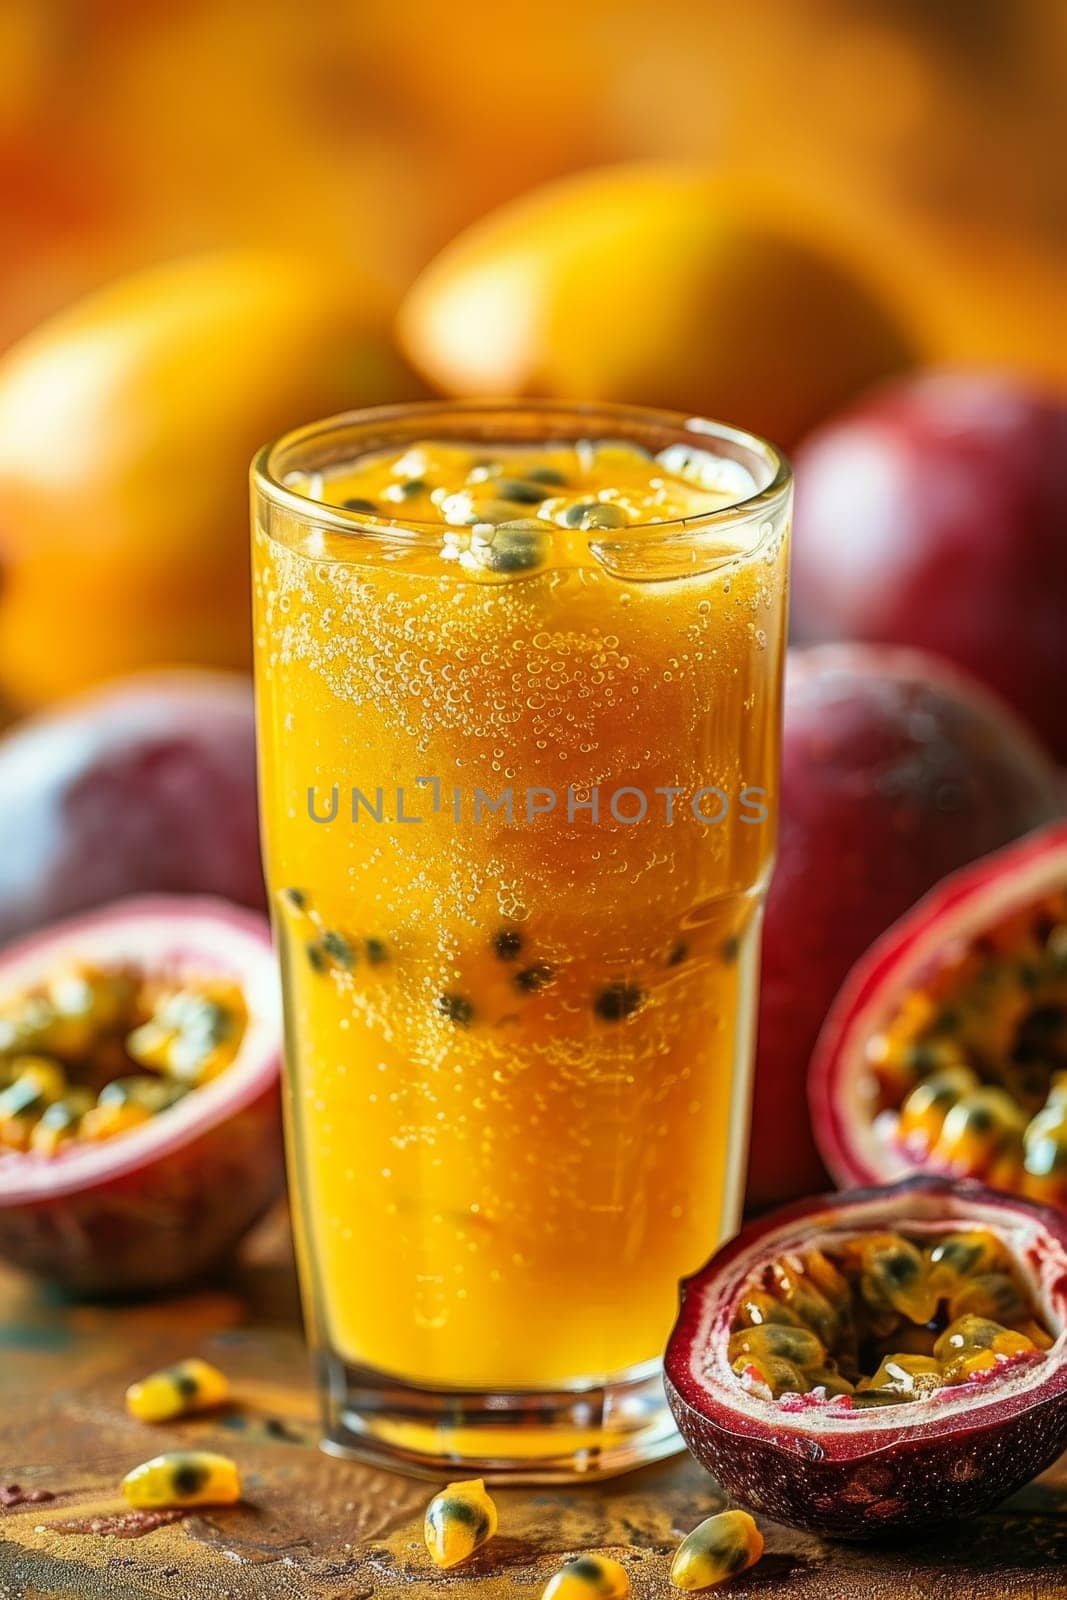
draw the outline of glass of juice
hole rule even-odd
[[[447,403],[380,409],[315,423],[264,449],[253,466],[255,623],[264,851],[286,996],[289,1162],[306,1312],[324,1400],[326,1448],[429,1474],[465,1471],[536,1481],[620,1471],[679,1447],[658,1377],[679,1283],[735,1228],[744,1176],[760,916],[774,851],[790,477],[781,455],[761,439],[703,420],[623,407]]]

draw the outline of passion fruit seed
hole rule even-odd
[[[1014,1358],[1039,1354],[1032,1340],[1024,1334],[1008,1329],[989,1319],[968,1314],[951,1323],[935,1344],[935,1356],[942,1363],[947,1384],[964,1383],[979,1375],[994,1371],[1002,1364]]]
[[[376,502],[368,498],[355,496],[343,499],[341,503],[342,508],[351,512],[377,516],[380,512]]]
[[[542,1592],[542,1600],[624,1600],[630,1593],[629,1574],[622,1564],[610,1557],[588,1554],[570,1561],[550,1579]]]
[[[82,1119],[92,1106],[92,1095],[85,1089],[73,1088],[68,1090],[62,1099],[55,1101],[46,1108],[32,1130],[28,1147],[37,1153],[51,1156],[64,1146],[76,1142],[79,1136]]]
[[[338,965],[346,969],[350,969],[355,965],[356,957],[353,946],[343,934],[329,929],[322,937],[322,946],[327,955]]]
[[[609,984],[599,993],[594,1003],[594,1008],[598,1016],[605,1021],[618,1022],[627,1019],[640,1009],[645,999],[644,992],[634,984],[619,980]]]
[[[306,891],[296,887],[287,887],[282,892],[283,896],[292,907],[300,912],[308,909],[309,900]]]
[[[494,484],[494,489],[500,499],[522,505],[540,504],[545,498],[544,486],[533,480],[521,480],[513,478],[498,478]]]
[[[379,938],[371,936],[364,940],[364,949],[368,963],[372,966],[379,966],[385,964],[389,958],[389,950],[387,944]]]
[[[1013,1277],[1005,1273],[991,1273],[977,1276],[961,1285],[948,1300],[949,1319],[955,1320],[966,1314],[972,1314],[1009,1325],[1025,1319],[1029,1311],[1028,1302]]]
[[[775,1323],[796,1327],[803,1327],[803,1319],[786,1304],[774,1295],[757,1290],[749,1290],[741,1296],[735,1315],[735,1326],[754,1327]]]
[[[1056,1082],[1067,1069],[1067,897],[1059,890],[1049,892],[1036,904],[1015,912],[964,944],[954,943],[952,956],[922,984],[903,995],[887,1025],[867,1043],[867,1053],[883,1095],[878,1127],[913,1163],[937,1168],[953,1176],[979,1176],[991,1185],[1055,1204],[1067,1204],[1067,1120],[1052,1109],[1064,1101]]]
[[[188,1089],[218,1074],[233,1061],[245,1032],[246,1015],[243,998],[237,985],[206,979],[201,986],[166,987],[125,970],[104,971],[90,966],[62,967],[11,1006],[0,1034],[0,1045],[34,1041],[42,1053],[9,1052],[0,1056],[4,1086],[0,1093],[0,1145],[49,1157],[75,1141],[99,1141],[134,1128],[175,1104]],[[149,1067],[152,1075],[127,1076],[131,1065]]]
[[[999,1238],[986,1230],[974,1230],[946,1236],[928,1250],[927,1280],[931,1288],[941,1296],[949,1296],[957,1291],[967,1278],[994,1270],[1009,1270],[1011,1266],[1011,1254]]]
[[[231,1459],[215,1453],[198,1451],[176,1451],[159,1455],[132,1469],[122,1480],[122,1491],[130,1506],[141,1509],[183,1508],[200,1505],[225,1505],[237,1502],[242,1494],[237,1466]]]
[[[768,1355],[758,1357],[742,1355],[732,1362],[732,1369],[745,1388],[766,1398],[778,1399],[787,1394],[802,1394],[810,1392],[814,1382],[796,1364],[784,1358]]]
[[[999,1159],[1015,1150],[1022,1154],[1022,1141],[1027,1124],[1024,1114],[1005,1090],[985,1085],[964,1096],[948,1111],[932,1153],[932,1160],[947,1171],[961,1174],[990,1174]]]
[[[180,1083],[142,1076],[112,1080],[101,1089],[96,1105],[82,1116],[81,1136],[93,1140],[107,1138],[141,1125],[175,1104],[190,1092],[189,1087]]]
[[[453,1482],[431,1500],[425,1514],[424,1537],[427,1549],[433,1562],[441,1568],[450,1568],[466,1560],[497,1531],[497,1508],[486,1490],[483,1479]]]
[[[1061,1088],[1050,1091],[1049,1105],[1034,1117],[1025,1133],[1022,1186],[1028,1197],[1047,1203],[1063,1204],[1067,1197],[1067,1102]]]
[[[944,1236],[922,1246],[895,1232],[873,1232],[843,1239],[838,1246],[840,1268],[823,1249],[767,1262],[760,1285],[750,1285],[738,1296],[726,1356],[735,1375],[746,1390],[770,1400],[822,1390],[825,1403],[843,1397],[857,1409],[919,1399],[938,1390],[996,1370],[1004,1361],[1024,1355],[1037,1356],[1051,1344],[1004,1243],[988,1231],[978,1229]],[[873,1360],[873,1370],[861,1370],[860,1351]]]
[[[860,1291],[867,1306],[877,1312],[891,1310],[917,1324],[927,1323],[937,1311],[937,1301],[926,1286],[924,1257],[915,1245],[895,1234],[877,1234],[860,1240],[855,1246],[860,1266]]]
[[[214,1078],[228,1066],[236,1056],[247,1020],[242,996],[236,985],[211,983],[198,990],[183,988],[164,995],[150,1019],[126,1038],[126,1050],[137,1063],[159,1070],[185,1084],[196,1085]]]
[[[898,1353],[884,1358],[871,1378],[865,1378],[858,1384],[858,1392],[877,1391],[896,1394],[907,1399],[944,1387],[944,1381],[941,1363],[931,1356]]]
[[[622,508],[612,503],[599,501],[579,503],[571,506],[563,513],[563,521],[566,526],[576,528],[582,531],[605,530],[623,527],[628,523],[629,519]]]
[[[521,934],[515,929],[506,928],[499,931],[493,938],[492,947],[495,955],[502,961],[509,962],[517,959],[523,947],[523,940]]]
[[[0,1145],[19,1150],[28,1150],[34,1126],[48,1106],[62,1098],[68,1086],[63,1068],[47,1058],[25,1056],[17,1058],[11,1063],[12,1083],[0,1093]]]
[[[502,574],[512,574],[531,571],[544,564],[548,551],[546,531],[542,524],[530,519],[501,520],[488,534],[482,535],[476,532],[471,538],[470,549],[478,564],[489,571]]]
[[[473,1003],[466,997],[455,993],[444,993],[438,997],[436,1004],[438,1013],[459,1027],[468,1027],[475,1016]]]
[[[980,1086],[976,1075],[967,1067],[957,1066],[938,1072],[914,1088],[904,1101],[899,1114],[898,1131],[900,1139],[910,1148],[915,1147],[918,1155],[925,1155],[933,1146],[941,1132],[947,1114],[958,1101]]]
[[[825,1364],[826,1351],[820,1340],[811,1331],[798,1326],[768,1323],[764,1325],[741,1330],[732,1334],[728,1346],[728,1356],[732,1363],[741,1358],[780,1358],[801,1368]]]
[[[810,1327],[827,1346],[853,1336],[850,1299],[846,1283],[840,1291],[832,1285],[832,1297],[822,1292],[811,1280],[802,1263],[795,1264],[788,1261],[772,1263],[771,1271],[775,1292],[790,1309],[798,1325]]]
[[[521,993],[530,994],[538,993],[552,984],[555,978],[555,971],[549,964],[538,963],[515,972],[513,980],[515,986]]]
[[[151,1423],[161,1422],[218,1406],[228,1398],[229,1388],[226,1378],[218,1369],[202,1359],[193,1357],[174,1364],[130,1385],[126,1390],[125,1401],[128,1412],[139,1420]]]
[[[704,1520],[684,1539],[674,1555],[670,1571],[670,1580],[673,1586],[684,1591],[701,1591],[729,1581],[757,1563],[763,1554],[764,1540],[753,1518],[743,1510],[728,1510]]]

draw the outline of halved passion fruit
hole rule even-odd
[[[280,1192],[282,1179],[279,1114],[280,1023],[276,971],[266,919],[212,899],[161,897],[129,900],[63,923],[0,952],[0,1256],[78,1292],[109,1293],[161,1288],[189,1279],[217,1263]]]
[[[947,879],[890,929],[853,970],[828,1017],[812,1062],[809,1089],[814,1129],[828,1170],[842,1184],[890,1181],[917,1170],[978,1179],[994,1187],[1067,1209],[1067,826],[1058,825],[1004,849]]]
[[[1048,1466],[1067,1445],[1067,1219],[1061,1213],[969,1184],[922,1177],[892,1187],[819,1197],[757,1220],[682,1286],[682,1306],[666,1355],[666,1389],[678,1426],[695,1456],[738,1500],[786,1523],[832,1537],[868,1538],[978,1512],[999,1501]]]

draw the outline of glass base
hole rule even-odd
[[[328,1355],[321,1362],[326,1415],[322,1449],[333,1455],[353,1457],[383,1468],[425,1478],[481,1476],[508,1483],[548,1483],[614,1476],[678,1452],[684,1447],[665,1399],[659,1362],[648,1363],[601,1382],[590,1380],[557,1390],[515,1390],[508,1392],[431,1388],[406,1384],[372,1369],[352,1366]]]

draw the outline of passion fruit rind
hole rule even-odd
[[[1051,1463],[1067,1444],[1067,1220],[1057,1211],[973,1185],[922,1176],[896,1186],[824,1196],[786,1208],[751,1224],[682,1286],[681,1310],[666,1353],[665,1376],[668,1399],[684,1438],[696,1457],[738,1501],[783,1522],[834,1538],[867,1539],[977,1513],[1000,1501]],[[816,1386],[784,1403],[760,1383],[744,1384],[731,1351],[745,1296],[781,1262],[818,1254],[831,1263],[857,1251],[856,1241],[888,1235],[930,1248],[940,1239],[965,1233],[987,1235],[1003,1250],[1049,1344],[1014,1360],[995,1361],[988,1377],[936,1385],[919,1401],[848,1405]]]
[[[1048,1204],[1067,1207],[1067,825],[1041,832],[949,878],[897,923],[854,970],[826,1021],[812,1064],[810,1094],[813,1122],[825,1161],[841,1183],[897,1179],[915,1170],[972,1179]]]
[[[23,1017],[27,996],[42,996],[58,973],[109,975],[90,987],[97,1007],[92,1027],[40,1011],[39,1020],[56,1030],[38,1075],[48,1098],[25,1143],[13,1138],[0,1151],[0,1255],[23,1269],[57,1280],[75,1294],[110,1295],[161,1289],[193,1279],[218,1264],[281,1191],[283,1180],[279,1105],[280,1013],[276,967],[266,918],[221,902],[185,896],[128,900],[58,925],[0,952],[0,990],[8,1017]],[[109,1006],[112,1028],[106,1039],[95,1026]],[[150,1031],[131,1045],[130,1018]],[[9,1087],[25,1086],[30,1069],[23,1067]],[[224,996],[228,1020],[221,1023],[217,1004]],[[50,1118],[56,1125],[46,1141],[40,1131]],[[124,1009],[134,995],[141,997],[141,1010]]]

